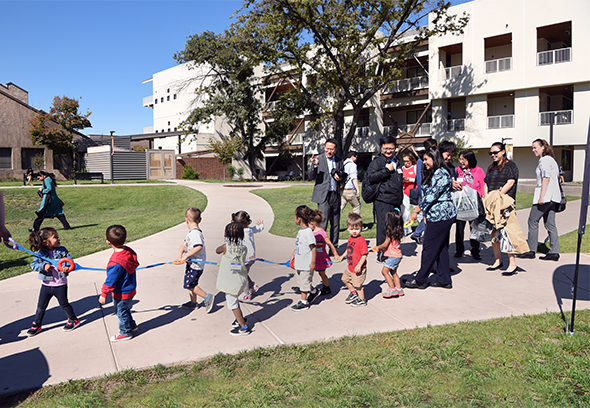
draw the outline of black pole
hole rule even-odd
[[[553,129],[555,117],[555,113],[554,112],[550,112],[550,127],[549,140],[549,144],[553,149]]]
[[[574,333],[575,311],[576,307],[577,293],[578,284],[579,268],[581,247],[583,234],[579,232],[578,235],[577,248],[575,270],[574,276],[572,284],[573,286],[572,290],[573,292],[572,305],[572,311],[570,323],[568,332],[572,334]]]

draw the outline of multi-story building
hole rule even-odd
[[[552,139],[557,160],[563,168],[566,180],[582,180],[590,107],[590,54],[584,51],[585,39],[590,37],[590,27],[584,20],[590,13],[590,3],[586,0],[567,0],[557,6],[548,0],[475,0],[449,8],[451,14],[467,13],[470,18],[463,35],[444,35],[432,38],[418,49],[413,58],[405,62],[401,77],[369,102],[363,111],[351,148],[361,152],[361,168],[378,149],[378,139],[385,134],[392,134],[398,129],[403,132],[411,132],[416,138],[403,140],[406,145],[413,144],[418,150],[425,137],[462,139],[476,151],[480,166],[486,168],[491,161],[486,153],[493,142],[502,141],[513,147],[513,157],[519,167],[521,178],[534,179],[537,161],[530,150],[532,141],[538,138]],[[154,108],[154,130],[172,129],[189,114],[193,87],[179,88],[167,84],[182,83],[196,75],[181,65],[154,75],[154,99],[143,104]],[[269,146],[265,166],[278,174],[301,170],[311,154],[319,152],[329,131],[312,132],[309,125],[315,117],[301,116],[295,124],[293,133],[284,137],[291,142],[291,152],[296,159],[296,164],[274,163],[276,148]],[[288,81],[271,81],[264,93],[265,110],[262,114],[266,121],[272,120],[272,109],[280,94],[294,86]],[[179,108],[163,109],[173,88],[178,90]],[[218,133],[222,127],[217,123],[208,125],[207,132]],[[182,91],[190,95],[179,97]],[[308,81],[304,75],[299,81]]]

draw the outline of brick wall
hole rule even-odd
[[[176,178],[180,180],[183,170],[183,165],[191,165],[200,175],[200,179],[223,179],[223,165],[215,158],[184,158],[176,161]],[[228,175],[226,167],[225,173],[227,180]]]

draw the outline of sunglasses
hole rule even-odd
[[[500,154],[498,153],[502,152],[502,150],[497,150],[499,151],[492,151],[494,152],[490,151],[489,154],[490,156]]]

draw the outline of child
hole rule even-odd
[[[126,229],[120,225],[112,225],[106,229],[106,241],[113,249],[113,253],[107,265],[107,276],[102,288],[101,294],[98,299],[100,304],[104,305],[109,294],[112,293],[114,305],[118,321],[119,329],[119,334],[110,337],[110,342],[115,342],[131,340],[133,332],[137,330],[137,325],[131,314],[132,300],[136,292],[136,269],[139,265],[136,253],[130,248],[124,245],[126,241]]]
[[[380,245],[371,250],[375,252],[385,251],[384,255],[388,257],[382,270],[382,273],[389,287],[383,290],[382,297],[387,298],[403,296],[404,294],[397,272],[398,267],[402,259],[400,244],[401,239],[404,237],[403,218],[399,210],[393,209],[386,214],[385,222],[386,240]]]
[[[332,265],[328,252],[328,248],[331,250],[332,254],[337,255],[337,251],[327,234],[320,226],[323,220],[323,213],[320,209],[314,211],[313,219],[310,220],[309,225],[313,232],[316,242],[317,257],[316,258],[316,268],[322,280],[323,285],[320,294],[323,295],[327,295],[331,293],[329,282],[325,270]]]
[[[251,330],[247,325],[246,320],[243,316],[238,300],[238,296],[248,284],[247,273],[246,266],[245,268],[247,248],[242,242],[244,238],[244,229],[240,223],[236,222],[232,222],[225,227],[224,237],[226,242],[215,250],[217,254],[223,254],[219,269],[217,280],[217,289],[225,294],[228,309],[232,310],[235,318],[230,331],[230,335],[247,335],[251,334]]]
[[[247,249],[246,260],[254,259],[256,256],[256,251],[254,238],[254,234],[262,232],[264,228],[263,221],[258,219],[256,226],[250,227],[252,221],[249,215],[246,211],[239,211],[232,214],[232,221],[240,223],[244,229],[244,238],[243,243]],[[249,275],[250,267],[252,266],[251,262],[246,264],[246,269],[248,273],[248,284],[247,286],[239,297],[239,301],[246,301],[251,299],[254,293],[258,290],[258,286],[253,282]]]
[[[184,288],[189,290],[190,301],[181,305],[184,308],[193,310],[197,308],[197,295],[203,298],[203,304],[206,309],[206,313],[210,313],[213,306],[213,296],[205,292],[198,286],[198,282],[204,270],[204,263],[200,262],[193,262],[186,259],[190,258],[199,261],[206,261],[206,253],[203,234],[199,227],[201,220],[201,212],[199,208],[191,207],[186,212],[185,219],[189,232],[179,250],[176,257],[175,262],[182,262],[186,261],[186,265],[184,283]]]
[[[34,336],[40,332],[42,328],[42,321],[50,300],[54,296],[56,297],[62,310],[66,313],[68,319],[62,330],[70,332],[77,327],[80,322],[68,301],[67,294],[67,273],[75,266],[63,267],[67,272],[65,273],[58,270],[50,263],[36,256],[31,263],[31,268],[39,273],[38,277],[42,282],[35,319],[27,333],[29,337]],[[43,228],[38,231],[31,232],[29,239],[31,249],[41,256],[50,259],[54,259],[58,260],[69,256],[67,249],[61,245],[57,231],[53,228]]]
[[[350,237],[347,244],[347,251],[346,255],[343,254],[337,258],[341,260],[346,257],[348,258],[348,267],[344,272],[342,278],[343,283],[347,286],[350,291],[350,295],[346,298],[345,303],[350,304],[354,307],[366,306],[366,302],[362,286],[366,278],[366,261],[368,253],[368,248],[365,239],[361,236],[362,224],[362,217],[355,213],[349,213],[347,220],[347,228],[351,236]]]
[[[297,273],[299,288],[301,292],[301,300],[296,304],[291,306],[291,310],[296,311],[308,310],[310,305],[319,293],[312,285],[313,273],[315,269],[317,253],[315,237],[312,231],[309,227],[309,223],[315,213],[308,206],[303,205],[298,207],[295,212],[295,222],[300,228],[296,240],[296,247],[291,258],[291,260]]]

